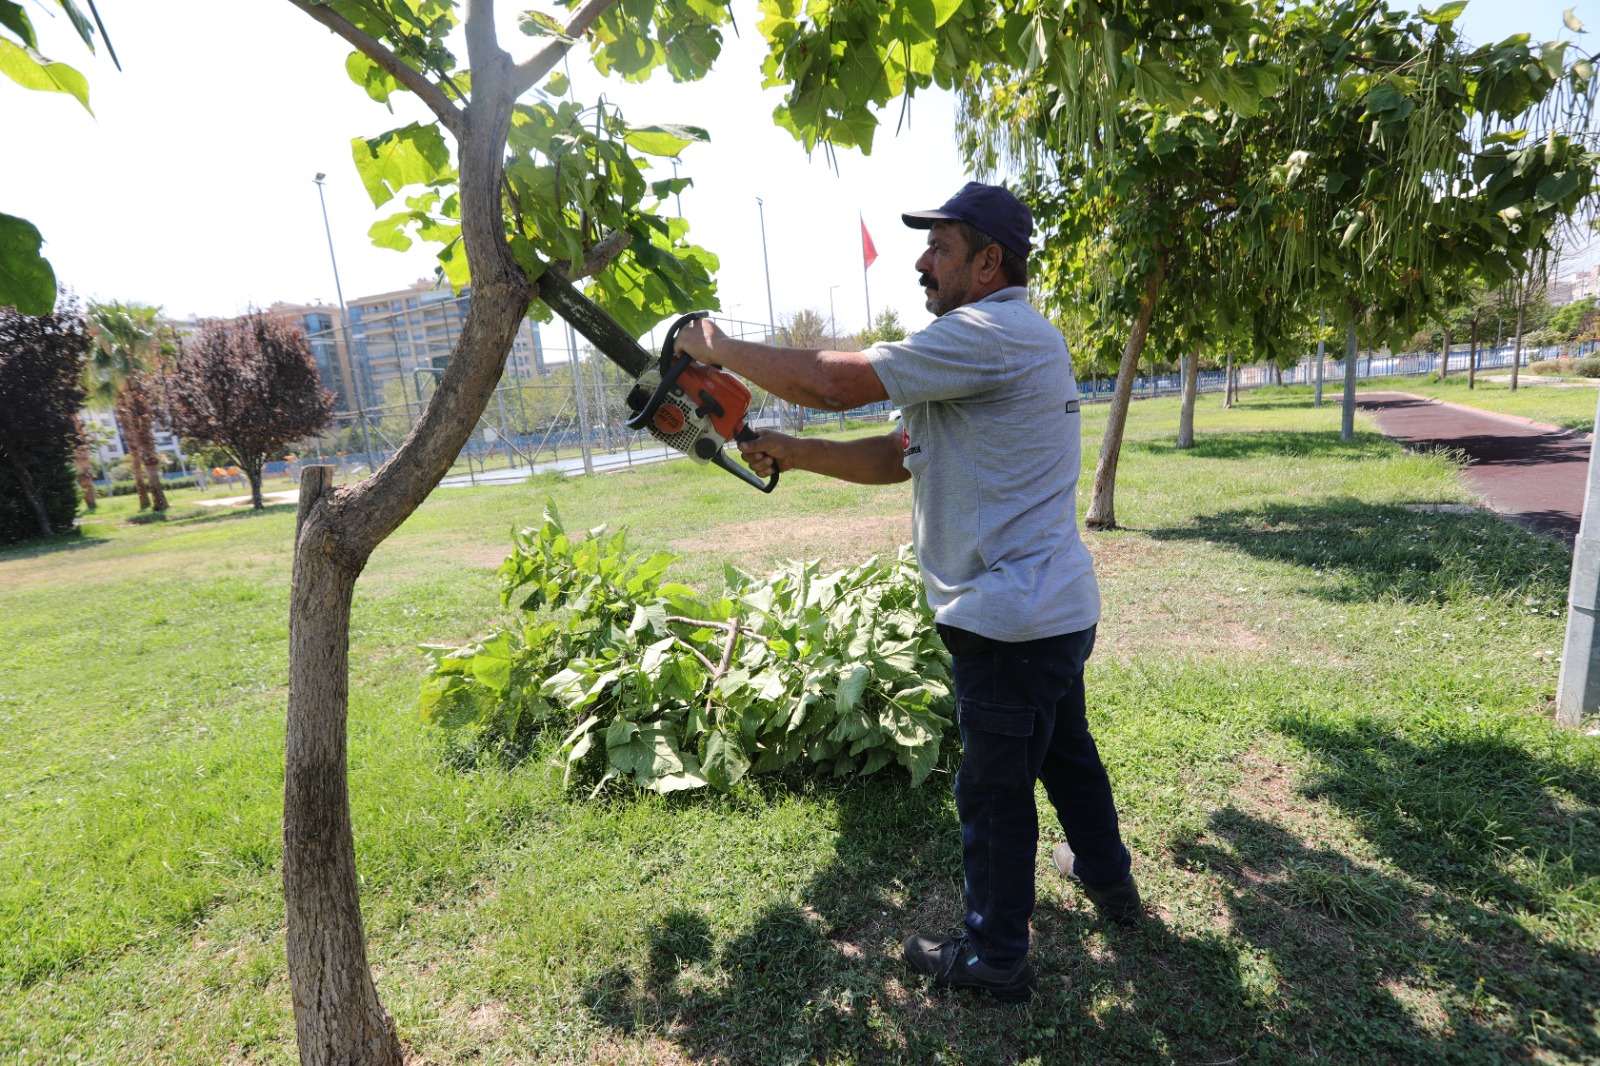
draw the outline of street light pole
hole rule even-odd
[[[776,345],[778,341],[776,329],[767,245],[764,222],[764,200],[756,196],[763,250],[763,260],[769,310],[769,334],[768,343]],[[797,406],[797,429],[803,430],[804,418],[803,409]]]
[[[342,286],[339,278],[323,188],[325,173],[319,171],[313,178],[318,190],[335,283],[338,302],[341,313],[341,329],[346,347],[346,356],[355,367],[356,356],[350,339],[347,310],[342,294]],[[354,375],[357,386],[357,406],[368,463],[369,476],[375,469],[376,465],[368,428],[366,410],[368,400],[364,395],[363,374]]]

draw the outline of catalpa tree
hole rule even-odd
[[[553,302],[580,316],[567,282],[590,277],[589,292],[621,325],[591,316],[579,325],[586,335],[638,333],[671,313],[713,305],[713,255],[687,242],[687,225],[655,211],[682,183],[647,180],[649,156],[672,156],[703,134],[692,128],[632,128],[611,106],[584,106],[554,67],[582,38],[598,70],[638,82],[662,70],[678,81],[700,77],[718,57],[728,8],[712,0],[565,0],[567,20],[527,12],[517,26],[533,43],[532,55],[515,59],[500,42],[490,0],[289,0],[352,45],[348,73],[377,102],[408,91],[425,103],[433,118],[355,142],[355,162],[376,204],[401,203],[372,233],[378,242],[401,247],[416,239],[439,243],[441,264],[456,284],[470,279],[474,297],[451,359],[416,426],[389,462],[362,483],[334,490],[324,468],[311,468],[303,478],[292,587],[284,842],[288,957],[300,1054],[305,1063],[399,1063],[401,1047],[367,968],[346,781],[349,618],[355,583],[371,552],[413,512],[454,461],[492,393],[523,317]],[[1086,130],[1115,120],[1119,103],[1149,80],[1125,57],[1144,40],[1233,39],[1251,29],[1250,6],[1221,0],[1153,0],[1130,14],[1122,0],[1081,0],[1071,5],[934,0],[825,4],[762,0],[760,30],[770,45],[765,84],[789,90],[773,118],[807,148],[870,147],[883,108],[923,87],[956,87],[999,65],[1046,73],[1068,88],[1058,111]],[[1204,77],[1227,93],[1261,90],[1221,63]]]

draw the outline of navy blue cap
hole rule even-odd
[[[970,182],[938,209],[903,213],[902,218],[906,226],[917,229],[931,229],[934,223],[941,220],[958,220],[967,222],[1019,257],[1026,259],[1030,249],[1033,221],[1031,210],[1004,186]]]

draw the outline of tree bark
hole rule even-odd
[[[1525,283],[1519,291],[1518,295],[1515,346],[1510,382],[1510,389],[1513,393],[1518,389],[1519,373],[1522,351],[1525,315],[1528,292],[1528,287]]]
[[[1448,376],[1448,364],[1452,339],[1450,326],[1446,323],[1443,328],[1443,343],[1438,378],[1441,382]]]
[[[1146,341],[1164,276],[1165,260],[1163,255],[1146,281],[1139,312],[1133,324],[1120,365],[1095,476],[1090,505],[1084,523],[1090,529],[1116,529],[1114,504],[1115,480],[1121,445],[1135,377],[1143,346]]]
[[[78,482],[86,511],[94,512],[97,508],[97,503],[92,466],[89,454],[88,442],[80,420],[77,440],[74,449],[74,459]]]
[[[290,609],[291,629],[284,813],[284,886],[287,921],[287,955],[301,1061],[308,1066],[342,1066],[353,1063],[399,1066],[402,1055],[392,1021],[380,1001],[367,964],[348,796],[346,739],[349,617],[355,582],[374,548],[416,509],[447,472],[488,404],[533,291],[505,242],[500,192],[505,141],[511,118],[515,67],[494,39],[491,7],[469,5],[464,29],[473,74],[472,101],[457,121],[463,239],[474,296],[448,366],[411,432],[388,462],[358,484],[331,491],[331,472],[303,473]]]
[[[1468,384],[1469,390],[1475,389],[1475,381],[1478,365],[1478,320],[1475,316],[1471,321],[1470,330],[1470,345],[1468,375]]]
[[[1357,341],[1354,311],[1347,324],[1347,333],[1344,372],[1344,387],[1341,426],[1341,440],[1352,441],[1354,437],[1355,392],[1357,373],[1356,361],[1357,351]]]
[[[250,485],[253,510],[264,510],[264,505],[262,493],[262,465],[258,460],[256,463],[243,467]]]
[[[1230,410],[1234,404],[1234,358],[1231,349],[1227,354],[1225,362],[1225,383],[1223,407]]]
[[[1275,385],[1278,387],[1283,387],[1283,368],[1275,359],[1272,364]]]
[[[1177,449],[1190,449],[1194,443],[1194,418],[1198,387],[1198,364],[1200,353],[1198,348],[1186,357],[1183,369],[1182,395],[1177,443]]]
[[[115,403],[115,414],[126,448],[126,454],[133,477],[140,511],[148,509],[150,505],[150,498],[145,480],[144,467],[138,455],[138,447],[134,426],[137,419],[133,409],[133,397],[129,391],[125,389],[118,393]]]
[[[42,537],[53,537],[55,532],[49,520],[47,511],[20,450],[10,436],[0,428],[0,446],[13,469],[19,488],[35,517]]]
[[[150,508],[156,512],[165,512],[169,506],[161,482],[159,454],[154,441],[153,418],[145,385],[138,375],[130,375],[124,386],[125,406],[131,424],[123,427],[129,445],[131,464],[142,471]],[[146,496],[141,492],[141,510],[145,506]]]

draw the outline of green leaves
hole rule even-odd
[[[448,148],[438,125],[414,123],[370,139],[355,138],[352,142],[352,152],[356,167],[375,206],[380,208],[407,186],[417,184],[434,186],[453,182],[455,177]]]
[[[708,132],[699,127],[676,125],[654,125],[629,129],[624,135],[624,141],[630,146],[648,155],[677,158],[683,149],[696,142],[709,142],[710,138]]]
[[[518,15],[518,26],[522,33],[529,36],[546,37],[568,42],[576,40],[566,33],[563,24],[547,13],[529,10]]]
[[[0,306],[13,305],[23,315],[40,316],[49,314],[55,308],[56,282],[52,267],[40,254],[43,241],[39,231],[27,220],[0,213]]]
[[[89,110],[87,81],[81,73],[66,64],[49,60],[27,45],[14,42],[6,38],[0,38],[0,71],[22,87],[35,90],[67,93],[77,99],[85,109]]]
[[[937,762],[943,739],[951,731],[948,662],[925,607],[914,561],[907,551],[895,562],[821,574],[816,564],[791,564],[762,579],[729,568],[724,595],[703,597],[663,579],[672,557],[629,553],[623,531],[568,535],[552,503],[540,526],[514,533],[512,553],[501,566],[502,603],[518,606],[530,619],[520,633],[507,629],[461,649],[425,648],[435,665],[418,698],[423,717],[448,729],[473,731],[487,745],[509,740],[523,746],[537,730],[563,730],[568,778],[597,779],[596,790],[624,778],[658,793],[706,786],[725,792],[749,773],[769,773],[801,762],[832,776],[867,773],[898,763],[919,783]]]

